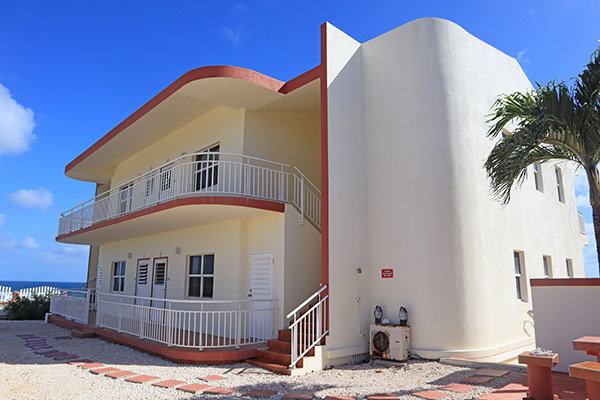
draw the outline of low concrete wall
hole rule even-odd
[[[588,356],[585,352],[573,350],[573,340],[583,336],[600,336],[600,278],[582,278],[580,279],[532,279],[531,284],[533,303],[536,345],[543,348],[553,350],[559,353],[559,363],[554,369],[558,371],[568,372],[568,366],[577,362],[590,361],[595,361],[596,357]]]

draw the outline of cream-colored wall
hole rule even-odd
[[[304,174],[320,189],[321,183],[320,113],[306,112],[263,112],[246,110],[244,125],[244,154],[260,158],[296,166]]]
[[[533,306],[536,330],[535,336],[537,346],[559,352],[559,362],[555,369],[564,372],[568,372],[568,366],[575,363],[586,361],[596,361],[595,357],[589,356],[584,352],[573,350],[573,340],[585,336],[597,336],[600,331],[600,315],[597,310],[600,303],[600,283],[593,286],[532,286]]]
[[[321,280],[321,234],[308,221],[301,225],[299,212],[292,205],[286,205],[285,214],[285,268],[283,314],[286,315],[319,289]]]
[[[375,304],[383,305],[385,316],[397,323],[399,306],[408,307],[413,351],[430,358],[459,353],[483,357],[534,343],[530,316],[531,302],[516,299],[513,250],[524,251],[526,277],[541,276],[543,255],[551,255],[555,269],[567,257],[572,258],[577,277],[583,274],[582,248],[586,238],[579,233],[573,184],[573,166],[563,165],[566,204],[558,202],[552,173],[544,173],[545,193],[536,192],[531,175],[506,208],[491,198],[483,164],[492,144],[486,137],[486,116],[498,95],[532,87],[516,61],[475,38],[454,23],[438,19],[416,20],[344,53],[351,40],[332,27],[327,26],[328,78],[330,229],[331,337],[328,341],[330,359],[365,350],[367,331]],[[382,268],[394,269],[393,279],[380,277]],[[356,267],[362,267],[363,274],[356,274]]]
[[[132,156],[115,166],[111,186],[116,187],[125,182],[164,164],[180,156],[184,153],[193,153],[204,149],[220,142],[220,152],[242,153],[243,147],[244,111],[222,107],[218,107],[212,111],[188,124]]]

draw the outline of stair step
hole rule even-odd
[[[245,361],[252,365],[285,375],[291,375],[291,370],[287,366],[283,366],[279,364],[274,363],[268,360],[257,358],[253,359],[249,359]]]
[[[283,329],[285,330],[279,330],[278,336],[278,340],[284,342],[291,342],[291,330],[287,329]],[[321,339],[321,341],[317,344],[323,345],[327,344],[326,343],[326,336]],[[315,338],[315,335],[306,335],[304,336],[309,338],[308,342],[312,341],[311,337],[312,338]]]
[[[269,348],[280,349],[285,350],[291,353],[291,341],[287,340],[279,340],[271,339],[273,340],[268,340],[267,345]]]
[[[72,329],[71,332],[71,336],[77,337],[80,338],[92,338],[96,336],[93,332],[81,330],[79,329]]]
[[[288,351],[280,349],[272,349],[270,348],[266,350],[259,350],[258,353],[259,358],[266,360],[273,363],[281,365],[286,367],[291,364],[291,355]],[[303,365],[303,361],[301,358],[297,363],[297,367],[301,368]]]

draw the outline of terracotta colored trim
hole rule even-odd
[[[206,66],[189,71],[183,75],[159,93],[82,153],[67,165],[64,172],[67,173],[76,166],[120,133],[130,126],[184,86],[189,83],[198,80],[210,78],[227,78],[243,80],[266,88],[276,92],[280,92],[286,94],[304,85],[321,76],[319,72],[320,66],[314,68],[285,83],[276,79],[252,70],[233,66]]]
[[[577,286],[596,286],[600,287],[600,278],[553,278],[551,279],[531,279],[530,283],[532,287],[555,287],[562,286],[566,287]]]
[[[321,65],[320,65],[308,71],[285,83],[279,90],[280,93],[287,94],[315,80],[321,78],[322,74],[321,69]]]
[[[328,217],[329,213],[328,170],[328,106],[327,83],[327,36],[326,23],[321,25],[321,62],[320,71],[321,75],[320,84],[321,108],[321,167],[322,197],[321,202],[322,206],[321,215],[321,240],[322,244],[321,257],[321,285],[329,285],[329,222]]]
[[[60,241],[68,238],[74,236],[101,228],[113,225],[133,219],[165,210],[181,206],[192,205],[210,204],[217,205],[225,205],[247,207],[277,212],[284,212],[285,208],[285,204],[277,202],[239,197],[217,196],[197,196],[172,200],[147,208],[124,215],[120,217],[101,222],[85,228],[63,235],[58,236],[55,240]]]
[[[177,362],[191,364],[227,364],[241,361],[246,359],[258,357],[258,348],[244,348],[237,350],[230,348],[216,350],[210,349],[206,349],[201,352],[197,350],[187,349],[169,348],[160,344],[147,340],[142,340],[125,334],[121,334],[107,329],[99,328],[93,328],[73,321],[69,321],[59,316],[53,315],[49,315],[49,321],[57,325],[73,329],[80,329],[92,332],[102,339],[112,342],[125,345],[136,349],[142,351]]]

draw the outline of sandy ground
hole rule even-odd
[[[368,394],[392,393],[403,399],[420,399],[409,393],[424,390],[435,390],[449,383],[458,382],[475,374],[477,370],[473,368],[453,366],[427,361],[414,361],[404,364],[391,365],[369,362],[357,365],[346,365],[319,372],[293,377],[279,375],[242,363],[217,366],[177,364],[127,347],[107,342],[100,339],[54,339],[55,337],[69,335],[70,331],[52,324],[44,324],[40,321],[0,321],[0,399],[205,399],[244,398],[241,394],[252,389],[267,389],[279,391],[270,400],[281,399],[284,393],[313,393],[318,400],[330,395],[356,396],[359,400]],[[59,350],[124,370],[192,383],[206,383],[198,378],[210,375],[218,375],[228,378],[217,382],[215,386],[238,389],[239,393],[232,395],[214,395],[190,394],[178,390],[153,387],[148,383],[138,384],[94,374],[72,365],[36,354],[25,344],[25,340],[15,335],[31,333],[46,339],[48,344]],[[456,393],[444,398],[450,400],[476,399],[524,376],[523,372],[511,372],[503,377],[497,378],[466,393]]]

